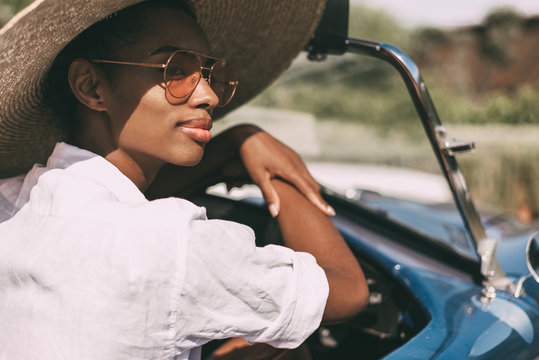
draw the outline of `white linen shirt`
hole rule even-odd
[[[0,225],[0,359],[192,359],[200,357],[200,346],[210,340],[241,336],[250,342],[266,342],[278,347],[297,347],[319,326],[328,294],[328,284],[324,273],[311,255],[272,245],[261,248],[255,246],[253,230],[241,224],[219,220],[207,220],[204,209],[182,199],[172,198],[148,201],[134,184],[113,165],[99,155],[59,142],[45,167],[36,166],[25,176],[0,181],[0,195],[16,209]]]

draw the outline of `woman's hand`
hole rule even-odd
[[[298,154],[289,147],[262,130],[255,128],[251,130],[250,135],[242,140],[239,150],[240,157],[246,170],[251,178],[260,188],[266,200],[270,213],[274,218],[280,213],[280,200],[276,191],[271,182],[271,179],[281,179],[291,184],[311,202],[324,213],[331,216],[335,214],[334,210],[323,199],[320,193],[321,187],[314,179],[309,172]]]

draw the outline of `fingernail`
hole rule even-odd
[[[271,204],[270,206],[269,204],[269,210],[272,217],[275,218],[277,217],[279,213],[276,205],[275,204]]]
[[[326,210],[329,216],[335,216],[336,214],[335,210],[330,206],[328,205],[326,208]]]

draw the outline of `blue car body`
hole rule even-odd
[[[308,341],[313,359],[534,359],[539,357],[539,285],[532,277],[524,282],[524,294],[518,297],[507,291],[495,290],[495,297],[486,297],[477,255],[463,250],[469,236],[456,208],[447,204],[435,205],[394,198],[366,192],[368,196],[352,199],[325,189],[325,199],[338,211],[333,221],[358,258],[368,279],[370,298],[368,308],[355,318],[343,324],[321,327]],[[197,202],[207,207],[208,215],[246,223],[254,229],[260,245],[281,242],[275,224],[268,216],[262,198],[234,200],[204,194]],[[526,244],[533,229],[522,225],[508,217],[482,216],[488,235],[497,239],[499,246],[496,254],[505,272],[514,282],[528,273],[525,257]],[[451,247],[450,237],[453,241],[463,236]]]
[[[452,266],[415,250],[407,248],[405,244],[397,244],[387,237],[371,238],[367,235],[361,236],[355,227],[351,226],[348,221],[336,220],[337,224],[352,247],[385,270],[414,296],[428,314],[429,319],[425,327],[412,338],[383,359],[533,359],[539,356],[539,286],[532,278],[525,282],[526,295],[518,298],[505,292],[497,290],[495,299],[488,301],[482,299],[483,286],[475,281],[473,270],[459,271],[458,265]],[[422,204],[409,201],[378,196],[374,199],[359,201],[384,212],[378,211],[379,216],[410,226],[418,231],[429,228],[432,236],[443,238],[448,224],[461,235],[466,233],[456,209]],[[489,218],[485,217],[487,234],[497,238],[499,244],[497,256],[504,271],[515,280],[528,273],[525,258],[525,248],[532,229],[520,225],[510,218],[497,219],[493,225],[489,225]]]

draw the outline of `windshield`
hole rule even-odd
[[[309,62],[303,53],[277,82],[247,107],[232,113],[225,119],[216,123],[216,128],[224,128],[236,123],[248,122],[255,123],[297,151],[304,159],[313,175],[322,185],[359,206],[368,207],[434,241],[448,245],[458,253],[470,258],[476,258],[474,247],[457,210],[448,185],[441,171],[406,89],[399,76],[392,68],[379,61],[353,55],[330,58],[323,62]]]
[[[352,54],[332,56],[321,62],[311,62],[303,52],[281,77],[249,106],[231,114],[218,126],[226,126],[236,122],[255,122],[300,153],[319,182],[340,196],[360,206],[367,207],[407,226],[435,241],[447,244],[457,252],[472,258],[477,258],[473,241],[456,208],[455,202],[402,79],[394,68],[381,60]],[[448,165],[446,157],[470,148],[467,142],[452,141],[453,136],[459,140],[477,140],[478,153],[457,155],[477,207],[490,213],[514,213],[525,225],[536,221],[539,191],[537,179],[537,125],[524,127],[519,122],[529,123],[536,108],[536,91],[516,91],[512,98],[500,96],[499,89],[469,76],[471,65],[493,70],[491,60],[486,53],[475,53],[477,49],[459,45],[463,40],[462,33],[474,38],[479,34],[465,30],[454,32],[437,29],[404,29],[395,18],[351,6],[349,34],[353,37],[369,38],[394,44],[406,52],[419,67],[445,130],[436,123],[427,129],[439,136],[438,143],[448,143],[449,150],[441,152],[450,174],[468,221],[478,242],[485,237],[481,222],[486,225],[487,236],[501,241],[487,216],[478,217],[463,183],[461,174]],[[515,67],[519,56],[506,60]],[[415,88],[427,93],[421,81]],[[478,63],[468,64],[464,59],[476,59]],[[441,141],[441,134],[448,135]]]

